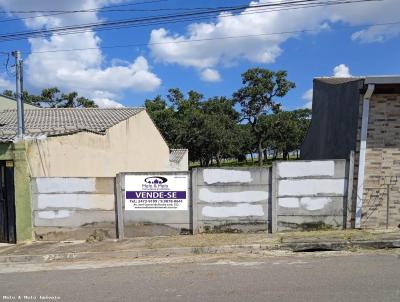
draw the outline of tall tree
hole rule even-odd
[[[263,162],[263,148],[262,144],[263,140],[263,134],[262,130],[259,126],[259,121],[261,116],[266,114],[269,110],[276,111],[280,108],[280,103],[275,101],[275,97],[284,97],[290,89],[295,88],[295,83],[291,82],[286,79],[287,75],[287,71],[278,71],[276,72],[260,68],[254,68],[248,70],[242,74],[242,84],[245,85],[233,94],[234,100],[240,104],[243,118],[247,120],[251,126],[256,138],[258,149],[258,155],[259,165],[261,166]]]

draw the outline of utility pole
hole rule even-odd
[[[16,90],[17,112],[17,136],[18,140],[23,138],[25,129],[24,128],[24,111],[22,99],[22,61],[20,58],[20,52],[18,51],[13,51],[12,54],[15,58],[16,64],[15,62],[16,74]]]

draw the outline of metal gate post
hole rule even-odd
[[[269,211],[270,215],[271,215],[269,218],[271,222],[271,233],[274,233],[278,231],[278,211],[277,207],[278,199],[278,184],[277,165],[277,161],[273,162],[273,163],[270,171],[272,175],[271,180],[271,191],[270,189],[271,196],[269,200],[271,201],[271,211]]]
[[[115,194],[116,192],[116,217],[117,237],[119,240],[123,240],[125,238],[124,233],[124,192],[125,188],[124,179],[124,174],[117,174],[116,179]]]
[[[355,199],[353,203],[353,196],[354,176],[355,154],[354,150],[350,151],[350,152],[348,164],[348,173],[347,177],[348,181],[347,192],[347,197],[345,200],[345,205],[347,205],[343,208],[344,212],[344,219],[343,228],[345,229],[350,228],[354,228],[355,214]]]

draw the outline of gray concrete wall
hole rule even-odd
[[[121,218],[123,222],[123,232],[125,238],[148,236],[173,235],[184,234],[190,233],[192,226],[191,220],[192,206],[190,199],[190,172],[180,172],[158,172],[122,173],[117,175],[117,189],[121,191],[121,193],[118,197],[119,210],[124,214]],[[125,210],[125,175],[136,175],[138,174],[152,176],[159,175],[163,176],[168,175],[188,175],[188,195],[189,201],[187,210]]]
[[[363,86],[364,79],[355,79],[347,80],[347,82],[334,84],[325,82],[324,79],[315,79],[313,86],[312,120],[310,127],[301,147],[300,159],[309,160],[334,159],[348,159],[351,151],[356,149],[356,142],[359,112],[359,108],[360,90]]]
[[[304,230],[338,228],[343,228],[345,221],[345,212],[347,199],[348,181],[348,169],[346,160],[325,160],[321,161],[297,161],[275,162],[273,166],[273,191],[274,219],[273,228],[278,231],[291,230]]]
[[[270,197],[270,173],[268,168],[241,168],[223,169],[200,168],[192,170],[192,185],[193,189],[192,193],[193,205],[193,228],[195,233],[200,232],[245,232],[264,231],[268,230],[270,219],[269,211]]]
[[[326,160],[324,161],[295,161],[275,162],[272,168],[204,168],[194,169],[190,172],[169,172],[123,173],[117,175],[117,179],[111,178],[32,178],[32,202],[35,239],[43,240],[60,240],[85,239],[94,237],[105,238],[116,238],[116,224],[126,237],[185,234],[191,230],[195,233],[200,232],[246,232],[319,229],[324,228],[341,228],[345,220],[346,197],[348,188],[348,166],[345,160]],[[186,210],[125,210],[125,176],[137,174],[153,176],[158,174],[179,175],[188,175],[189,204]]]
[[[31,182],[32,192],[33,226],[34,238],[38,240],[58,240],[81,239],[87,239],[92,236],[100,238],[116,238],[115,225],[115,209],[114,178],[52,178],[42,177],[40,178],[32,178]]]

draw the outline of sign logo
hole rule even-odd
[[[159,176],[151,176],[153,177],[149,177],[145,178],[145,182],[151,184],[160,184],[165,183],[169,180],[167,178]]]

